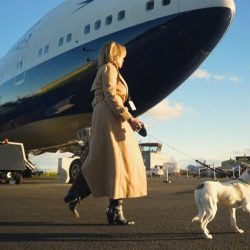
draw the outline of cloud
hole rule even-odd
[[[229,80],[233,82],[239,82],[241,79],[239,77],[235,76],[232,76],[228,77]]]
[[[235,75],[229,75],[213,74],[209,72],[205,69],[197,69],[191,76],[191,78],[196,79],[208,80],[217,81],[224,81],[237,82],[241,81],[241,78]]]
[[[233,155],[237,156],[250,155],[250,148],[245,148],[247,149],[242,149],[241,151],[237,150],[239,151],[233,151]]]
[[[244,150],[243,149],[244,153],[250,154],[250,148],[245,149]]]
[[[233,151],[232,154],[235,155],[242,155],[242,151]]]
[[[155,106],[146,113],[146,115],[148,115],[160,120],[166,120],[174,118],[177,118],[183,115],[184,109],[182,105],[178,103],[176,103],[172,105],[169,100],[166,99],[164,100]]]
[[[202,69],[198,69],[192,74],[191,78],[202,79],[207,79],[207,80],[211,78],[211,74],[206,70]]]
[[[225,76],[221,75],[215,75],[213,76],[214,80],[221,81],[225,80]]]

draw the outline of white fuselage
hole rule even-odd
[[[37,65],[77,47],[81,44],[85,44],[96,39],[139,24],[163,17],[173,15],[178,13],[213,7],[227,7],[235,11],[234,0],[172,0],[170,5],[162,6],[162,0],[155,0],[153,11],[145,11],[145,5],[149,1],[143,0],[106,0],[104,1],[96,0],[90,3],[78,10],[80,0],[66,0],[65,2],[48,13],[45,17],[40,20],[28,31],[24,35],[12,48],[0,62],[0,85],[21,73]],[[117,20],[117,14],[124,9],[126,17],[120,21]],[[101,26],[99,30],[94,30],[94,25],[97,20],[101,20]],[[109,26],[105,24],[106,18],[112,14],[112,22]],[[91,33],[84,35],[84,28],[89,24]],[[64,38],[64,42],[62,46],[58,46],[59,38]],[[68,34],[73,34],[70,42],[65,41]],[[47,45],[49,45],[49,50],[45,55],[44,50]],[[42,49],[42,55],[38,57],[39,49]]]
[[[123,74],[128,81],[130,90],[138,109],[137,115],[146,111],[164,98],[182,83],[200,64],[209,54],[221,38],[229,25],[235,12],[234,0],[173,0],[169,1],[159,0],[67,0],[51,11],[30,29],[23,36],[0,61],[0,137],[7,137],[11,140],[24,142],[28,149],[46,148],[65,143],[74,138],[75,131],[90,123],[91,114],[89,89],[95,74],[97,53],[104,42],[114,40],[126,46],[129,52],[126,61]],[[153,78],[156,83],[153,92],[150,88]],[[62,125],[65,120],[70,124],[66,130]],[[144,83],[144,92],[141,92],[140,82]],[[56,131],[47,131],[55,127]]]

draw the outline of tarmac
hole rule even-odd
[[[127,218],[135,219],[135,226],[111,226],[107,225],[105,210],[108,203],[108,198],[101,198],[97,199],[90,197],[83,201],[79,209],[81,216],[78,221],[73,217],[63,199],[70,185],[66,184],[60,184],[56,178],[46,178],[38,177],[30,179],[25,179],[23,185],[0,184],[0,249],[68,249],[176,249],[195,249],[250,249],[250,215],[241,211],[237,211],[238,226],[245,230],[244,234],[234,234],[230,226],[228,209],[220,206],[214,221],[208,227],[214,238],[210,240],[205,239],[199,228],[198,224],[190,222],[197,213],[197,209],[194,201],[193,192],[197,185],[207,179],[176,177],[170,178],[171,184],[163,182],[165,178],[153,177],[148,179],[148,197],[142,198],[125,200],[125,214]],[[221,182],[227,179],[220,179]]]

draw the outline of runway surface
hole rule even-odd
[[[197,224],[190,222],[197,212],[194,201],[193,192],[197,185],[206,179],[200,179],[179,177],[171,178],[172,184],[163,184],[163,178],[154,177],[148,179],[148,197],[138,199],[129,199],[125,201],[125,213],[128,218],[133,218],[136,222],[136,226],[107,226],[106,221],[105,209],[108,202],[107,198],[96,199],[91,197],[83,201],[80,207],[81,218],[77,221],[68,210],[67,206],[63,202],[63,198],[70,185],[66,184],[59,184],[56,179],[45,179],[41,178],[31,179],[25,179],[23,185],[0,185],[0,249],[81,249],[193,249],[250,249],[250,215],[241,211],[237,212],[238,226],[246,231],[242,235],[233,233],[230,227],[229,216],[227,208],[220,207],[215,219],[208,227],[215,239],[211,240],[205,240]]]

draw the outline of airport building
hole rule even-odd
[[[162,168],[166,164],[167,160],[167,156],[161,152],[162,146],[162,144],[158,143],[140,143],[139,145],[142,155],[146,169],[149,170],[157,167]]]
[[[249,156],[243,155],[245,156],[236,156],[236,161],[239,161],[245,163],[243,164],[248,164],[250,167],[250,156]]]
[[[222,162],[221,166],[223,167],[221,168],[233,168],[238,166],[249,167],[250,169],[250,156],[249,156],[243,155],[245,156],[236,156],[234,161],[234,159],[230,159]]]

